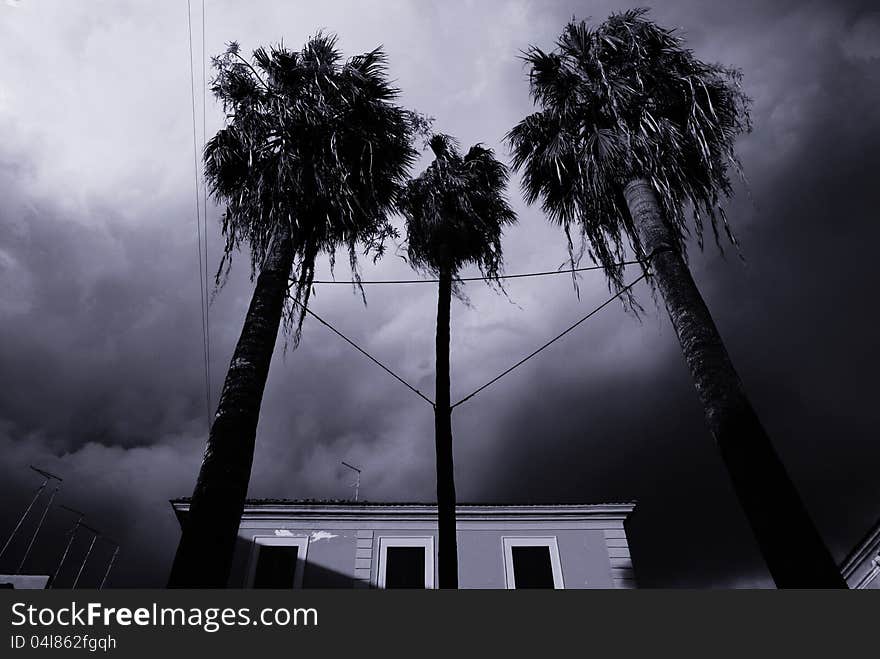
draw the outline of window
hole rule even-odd
[[[535,538],[531,537],[503,537],[503,546],[506,584],[508,589],[545,588],[564,589],[556,537]]]
[[[282,589],[302,587],[303,574],[308,546],[308,537],[255,537],[250,562],[248,584],[253,588],[277,588]]]
[[[433,537],[417,537],[413,538],[395,537],[379,537],[379,561],[377,579],[377,587],[387,589],[410,588],[419,589],[434,588],[434,562]]]
[[[283,587],[287,584],[293,584],[298,552],[298,547],[294,545],[280,546],[267,545],[261,547],[258,553],[253,588],[272,588]]]

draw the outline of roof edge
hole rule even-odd
[[[432,502],[409,502],[405,503],[337,500],[327,501],[260,499],[248,499],[242,516],[251,518],[283,514],[298,514],[308,516],[321,516],[328,515],[344,517],[355,517],[367,514],[372,516],[387,517],[404,515],[418,517],[437,516],[437,504]],[[465,518],[487,515],[526,517],[608,517],[626,520],[637,505],[635,501],[606,503],[481,503],[463,502],[456,505],[458,516]],[[178,519],[181,523],[189,510],[189,497],[169,500]]]
[[[847,579],[851,576],[855,569],[874,553],[880,550],[880,519],[867,532],[844,559],[840,566],[843,577]]]

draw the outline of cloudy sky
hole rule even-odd
[[[193,146],[186,2],[6,0],[0,7],[0,264],[0,531],[7,534],[39,481],[26,465],[43,466],[66,478],[58,500],[86,512],[90,522],[123,545],[111,586],[162,586],[179,534],[167,499],[191,493],[206,435],[193,176]],[[880,13],[867,2],[715,2],[659,1],[652,14],[663,24],[680,27],[699,57],[742,68],[746,91],[754,100],[754,132],[739,142],[749,184],[740,187],[729,209],[746,260],[692,249],[693,271],[756,407],[835,556],[840,560],[880,514],[876,319],[873,263],[880,234],[875,196],[880,135]],[[637,575],[644,586],[761,586],[770,583],[709,435],[666,313],[640,288],[648,312],[638,320],[614,305],[516,372],[455,411],[456,484],[462,501],[640,501],[629,530]],[[549,48],[570,16],[599,19],[629,4],[569,0],[240,2],[206,1],[206,51],[215,55],[233,38],[246,50],[280,41],[295,47],[321,27],[337,32],[346,55],[384,45],[404,104],[436,117],[436,129],[458,136],[465,145],[483,141],[507,158],[501,136],[532,108],[519,52],[531,43]],[[306,321],[301,348],[285,355],[279,346],[264,398],[250,494],[256,497],[347,497],[351,479],[338,464],[341,459],[363,466],[362,496],[372,500],[431,500],[434,492],[431,408],[313,321]],[[467,286],[470,305],[453,304],[453,399],[468,393],[608,297],[601,275],[584,274],[578,299],[567,276],[512,281],[508,300],[475,283]],[[432,386],[435,288],[427,286],[369,288],[366,308],[348,286],[319,287],[312,308],[427,392]],[[508,273],[553,269],[565,262],[565,239],[533,208],[524,207],[516,179],[509,193],[521,219],[504,241]],[[218,392],[252,291],[244,254],[210,308],[213,389]],[[55,563],[68,517],[54,510],[31,566],[45,571]],[[410,277],[406,264],[391,251],[379,265],[364,264],[365,278]],[[221,244],[216,208],[209,208],[209,259],[215,267]],[[201,71],[201,3],[193,2],[197,78]],[[103,542],[85,579],[96,579],[110,546]],[[217,130],[223,117],[208,97],[207,133]]]

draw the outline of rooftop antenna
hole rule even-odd
[[[42,483],[36,490],[31,501],[19,519],[12,532],[6,541],[2,549],[0,549],[0,556],[1,558],[10,545],[14,537],[20,528],[43,491],[51,480],[56,480],[59,484],[58,488],[63,479],[47,471],[31,466],[28,467],[45,478]]]
[[[114,541],[108,539],[115,547],[112,555],[109,562],[106,570],[98,588],[98,590],[102,590],[106,582],[108,576],[115,562],[117,557],[120,550],[120,545]]]
[[[60,481],[55,487],[51,494],[28,544],[25,552],[16,570],[16,574],[20,574],[27,560],[46,517],[60,488]]]
[[[100,536],[100,532],[93,528],[83,523],[81,527],[92,533],[92,539],[87,551],[82,561],[73,583],[70,589],[75,589],[88,559],[97,540]]]
[[[56,580],[67,557],[74,540],[75,535],[85,516],[85,514],[80,511],[73,509],[62,504],[60,508],[64,509],[77,515],[77,518],[70,530],[68,532],[68,541],[63,553],[50,582],[50,588],[54,586]]]
[[[342,465],[356,472],[356,481],[352,485],[355,489],[355,494],[354,501],[358,502],[360,481],[361,469],[350,464],[344,461],[340,461]]]

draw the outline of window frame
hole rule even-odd
[[[387,548],[392,547],[422,547],[425,551],[425,590],[435,589],[434,548],[434,536],[379,536],[378,541],[378,563],[375,586],[380,589],[385,589],[385,584],[387,564]]]
[[[247,587],[253,590],[261,546],[297,546],[297,553],[293,584],[288,588],[301,590],[309,543],[309,536],[253,536],[247,576]]]
[[[551,569],[554,583],[553,589],[565,589],[564,580],[556,536],[503,536],[502,540],[505,574],[505,589],[516,589],[512,547],[548,547],[550,556]]]

